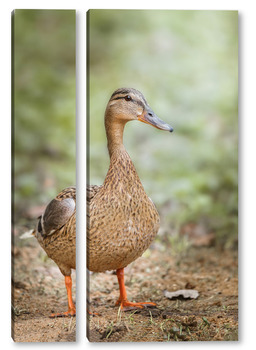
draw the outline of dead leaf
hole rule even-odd
[[[173,291],[175,292],[164,291],[164,296],[168,298],[169,299],[181,298],[184,299],[197,299],[199,295],[199,293],[197,290],[191,289],[182,289],[184,290]]]

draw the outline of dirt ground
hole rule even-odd
[[[145,252],[143,256],[130,265],[125,269],[126,287],[129,300],[134,301],[152,301],[156,303],[156,307],[139,310],[122,311],[114,305],[119,295],[117,279],[113,272],[90,274],[89,310],[96,315],[88,316],[87,329],[87,336],[91,342],[157,342],[176,341],[213,341],[222,340],[233,341],[238,340],[238,273],[237,250],[222,250],[212,246],[193,246],[181,253],[176,254],[170,249],[163,250],[156,246]],[[12,307],[13,323],[13,339],[18,342],[74,342],[76,337],[76,318],[48,318],[52,312],[66,311],[67,307],[66,291],[63,278],[58,268],[45,254],[34,239],[21,241],[17,238],[20,232],[16,232],[13,251],[14,260],[13,271],[13,303]],[[181,289],[190,289],[199,291],[199,297],[195,299],[178,298],[171,300],[164,296],[164,291],[175,291]],[[73,273],[73,294],[75,300],[75,288],[76,284],[75,273]]]
[[[229,250],[224,251],[211,247],[191,247],[186,253],[175,257],[170,254],[156,250],[146,252],[146,256],[139,259],[126,268],[126,282],[128,298],[131,301],[152,301],[156,303],[156,307],[133,311],[122,311],[113,306],[118,297],[118,285],[116,276],[112,274],[91,274],[90,279],[91,290],[90,299],[90,311],[100,315],[89,316],[88,335],[91,342],[148,342],[187,341],[233,341],[238,340],[238,288],[237,265],[237,252]],[[196,300],[180,298],[173,300],[167,299],[164,295],[164,291],[174,291],[183,289],[190,289],[199,291],[199,296]]]
[[[67,311],[67,299],[66,290],[63,277],[58,268],[51,260],[46,257],[36,240],[32,238],[26,241],[18,242],[13,251],[14,257],[12,289],[12,335],[15,342],[74,342],[76,339],[76,318],[49,318],[50,314],[58,312]],[[72,274],[73,284],[73,294],[75,299],[76,282],[75,273]]]

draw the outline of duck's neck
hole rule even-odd
[[[125,123],[120,122],[116,122],[110,124],[106,123],[106,131],[107,139],[108,143],[107,143],[110,159],[115,152],[126,152],[125,148],[123,144],[123,135]]]
[[[123,134],[125,123],[113,123],[112,121],[111,125],[106,125],[106,130],[108,142],[108,147],[110,158],[110,164],[109,169],[104,182],[104,186],[106,187],[110,186],[111,191],[118,190],[118,193],[124,193],[121,191],[131,191],[135,183],[138,191],[139,186],[143,192],[144,190],[132,161],[127,152],[123,144]]]

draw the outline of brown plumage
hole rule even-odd
[[[172,131],[171,127],[156,116],[147,103],[143,95],[138,90],[125,88],[114,91],[108,103],[105,114],[105,123],[110,159],[110,166],[104,182],[102,186],[90,186],[87,191],[88,209],[87,252],[87,266],[90,271],[101,272],[108,270],[117,270],[120,292],[120,297],[117,303],[124,307],[142,307],[144,303],[130,303],[127,299],[124,284],[124,274],[123,269],[129,264],[143,254],[152,242],[158,231],[160,223],[159,215],[154,204],[145,192],[132,161],[123,145],[123,132],[126,122],[133,120],[138,120],[163,130]]]
[[[110,167],[103,185],[98,190],[90,200],[89,214],[88,249],[88,267],[90,271],[100,272],[119,269],[125,267],[140,256],[148,247],[153,240],[158,231],[160,222],[158,213],[153,203],[146,194],[138,176],[134,166],[127,152],[117,150],[111,155]]]
[[[126,122],[133,120],[138,120],[163,130],[172,131],[171,127],[156,116],[147,103],[143,95],[138,90],[122,88],[115,91],[112,95],[108,103],[105,114],[105,123],[110,159],[110,166],[104,182],[102,186],[88,186],[87,191],[87,255],[88,259],[87,266],[90,271],[101,272],[108,270],[116,270],[120,289],[120,296],[117,302],[122,307],[141,307],[145,304],[153,303],[131,303],[127,300],[124,282],[124,268],[133,261],[143,254],[153,240],[158,231],[160,222],[158,213],[152,201],[146,194],[132,162],[123,145],[123,132]],[[61,192],[48,205],[45,211],[40,217],[36,228],[32,233],[50,258],[56,263],[65,277],[68,299],[68,311],[52,315],[52,317],[59,316],[74,316],[76,312],[75,306],[72,300],[72,291],[71,269],[76,269],[76,187],[68,187]]]
[[[67,290],[68,300],[68,311],[62,313],[52,314],[51,317],[60,316],[74,316],[76,312],[75,306],[72,300],[72,288],[71,269],[76,269],[76,191],[75,187],[69,187],[60,192],[47,206],[43,214],[39,218],[36,228],[32,233],[37,239],[40,244],[47,254],[58,266],[65,278],[65,282]]]

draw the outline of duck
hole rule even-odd
[[[156,304],[151,302],[128,302],[124,279],[124,268],[141,256],[154,240],[160,225],[160,218],[154,203],[147,195],[140,180],[134,165],[123,144],[123,135],[125,124],[129,121],[136,120],[150,125],[158,129],[172,132],[173,128],[158,117],[149,106],[143,94],[134,88],[119,88],[111,96],[105,111],[105,125],[110,163],[106,178],[101,186],[87,185],[87,268],[93,272],[104,272],[110,270],[115,270],[118,279],[120,295],[116,303],[123,309],[140,308]],[[21,238],[35,237],[50,259],[56,263],[63,276],[67,292],[68,306],[68,311],[50,314],[50,317],[72,317],[76,315],[76,309],[72,296],[72,270],[76,270],[76,186],[71,186],[62,190],[46,207],[44,212],[39,217],[34,229],[23,234]]]
[[[64,312],[50,314],[50,318],[59,317],[72,317],[76,315],[76,308],[72,298],[72,279],[71,274],[73,269],[76,269],[76,188],[72,186],[62,190],[46,207],[44,212],[39,217],[36,225],[34,229],[23,234],[20,238],[26,238],[35,237],[50,259],[54,261],[63,275],[67,292],[68,306],[68,310]]]
[[[104,118],[110,164],[103,184],[99,186],[93,185],[88,185],[87,190],[87,267],[89,271],[95,272],[116,271],[119,287],[119,297],[115,304],[123,310],[157,305],[152,302],[132,302],[128,300],[125,286],[124,269],[143,254],[153,241],[160,227],[160,217],[155,205],[146,193],[131,159],[123,144],[123,134],[126,123],[130,121],[139,121],[164,131],[172,132],[173,128],[157,116],[149,105],[141,92],[133,88],[119,88],[113,92],[107,104]]]

